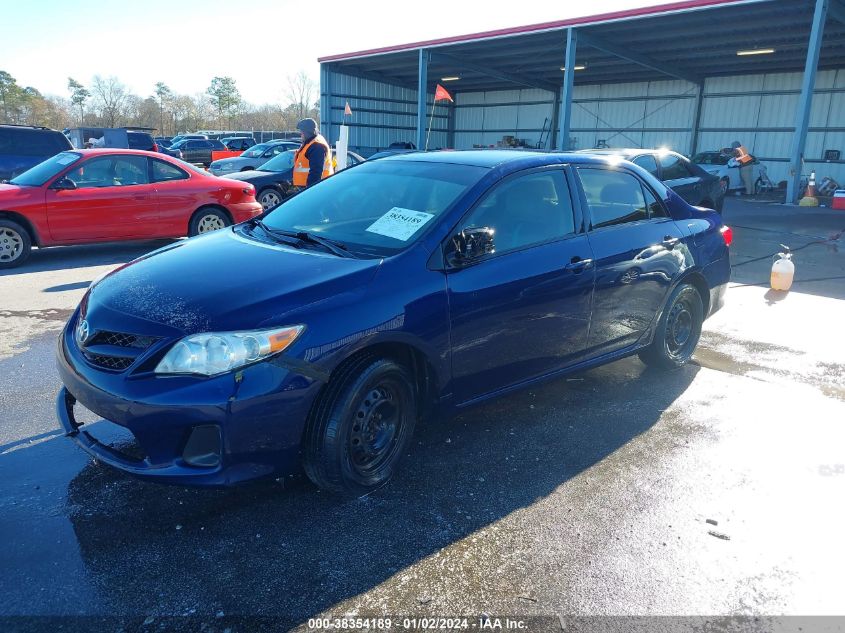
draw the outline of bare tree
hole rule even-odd
[[[164,120],[164,110],[166,102],[169,105],[173,98],[173,94],[169,87],[162,82],[157,82],[155,85],[155,94],[158,99],[159,105],[159,123],[160,125],[159,132],[162,136],[166,134]]]
[[[84,125],[84,103],[91,95],[89,91],[80,83],[71,77],[68,77],[68,89],[71,94],[71,103],[79,108],[79,113],[80,115],[79,122],[80,127]]]
[[[310,113],[312,109],[312,101],[316,86],[315,82],[311,79],[305,71],[300,71],[294,75],[288,75],[287,80],[288,85],[286,96],[290,104],[289,108],[296,117],[297,121],[307,117]]]
[[[96,75],[93,81],[92,92],[95,100],[100,109],[101,116],[107,127],[115,127],[125,116],[125,110],[129,95],[126,86],[113,76],[106,78]]]

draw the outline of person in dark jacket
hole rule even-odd
[[[324,137],[317,132],[317,122],[311,118],[302,119],[297,125],[297,129],[301,132],[302,146],[296,151],[294,160],[293,183],[295,187],[304,188],[312,186],[323,179],[333,174],[332,155],[330,146]]]

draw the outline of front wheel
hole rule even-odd
[[[720,181],[720,190],[722,194],[722,195],[726,195],[728,193],[729,187],[729,179],[727,178],[722,178]]]
[[[359,496],[372,491],[386,483],[393,475],[412,435],[417,415],[416,389],[407,369],[393,360],[370,357],[354,362],[342,369],[339,375],[333,378],[315,406],[307,426],[304,443],[304,467],[309,478],[320,488],[344,494]]]
[[[31,240],[28,232],[21,226],[17,223],[10,220],[0,219],[0,269],[16,267],[24,263],[31,253]]]
[[[267,211],[281,204],[282,200],[282,196],[280,192],[274,188],[266,188],[259,192],[256,200],[261,204],[264,211]]]
[[[645,364],[663,369],[679,368],[690,360],[699,340],[703,321],[703,304],[701,296],[696,288],[689,284],[681,284],[671,294],[656,329],[652,343],[638,353],[639,357]]]
[[[197,211],[192,218],[189,227],[189,237],[191,237],[224,228],[232,224],[231,220],[226,213],[218,209],[210,208],[205,208]]]

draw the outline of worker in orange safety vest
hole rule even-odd
[[[293,173],[293,186],[301,188],[309,187],[334,173],[331,148],[326,140],[317,130],[317,122],[310,117],[302,120],[296,125],[301,134],[302,144],[295,154]]]
[[[748,151],[739,141],[735,141],[731,146],[734,152],[734,159],[739,168],[740,176],[744,186],[746,195],[751,195],[754,193],[753,182],[753,158]]]

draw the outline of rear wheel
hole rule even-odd
[[[728,193],[729,187],[729,179],[727,178],[722,178],[720,181],[720,189],[722,194],[724,195]]]
[[[0,269],[11,268],[21,265],[29,256],[31,252],[31,240],[28,232],[19,224],[10,220],[0,219]]]
[[[262,206],[265,212],[279,205],[282,201],[282,196],[280,192],[274,188],[265,188],[257,195],[257,200]]]
[[[305,436],[304,464],[307,475],[320,488],[346,494],[361,495],[376,489],[386,483],[394,473],[412,435],[417,415],[416,389],[407,368],[391,360],[369,357],[360,360],[345,368],[330,382],[310,416]]]
[[[699,341],[703,320],[703,304],[701,296],[696,288],[690,284],[682,284],[673,291],[657,326],[652,343],[639,352],[640,359],[648,365],[664,369],[668,369],[680,367],[689,361]]]
[[[189,225],[189,237],[190,237],[224,228],[232,224],[231,220],[226,213],[218,209],[210,208],[204,208],[198,210],[193,216]]]

